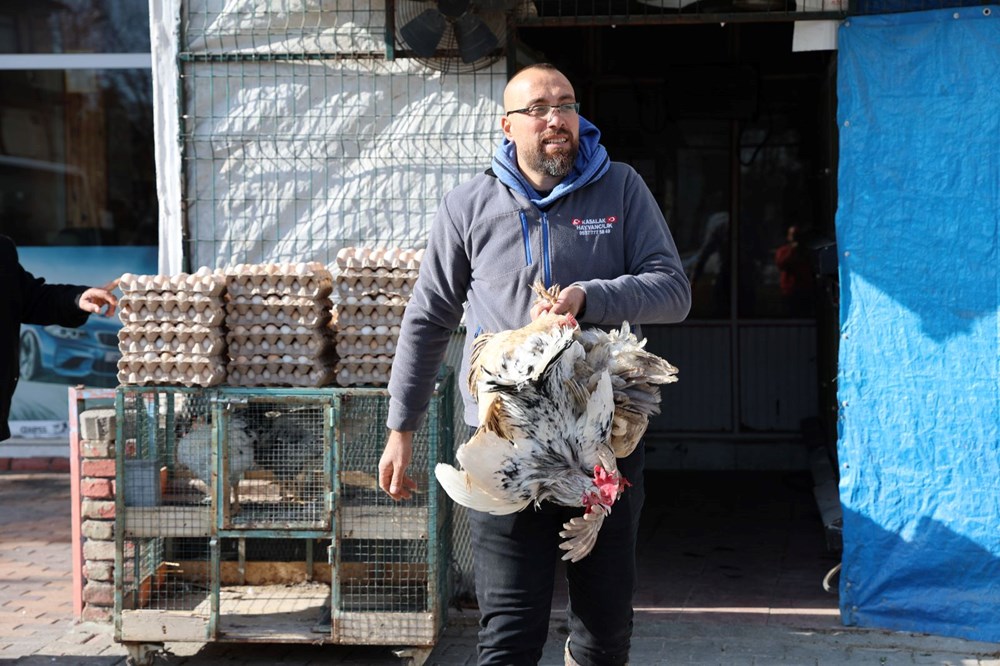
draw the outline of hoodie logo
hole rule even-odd
[[[610,234],[613,225],[617,223],[617,216],[606,216],[608,217],[590,218],[574,218],[571,223],[577,228],[579,236],[589,236]]]

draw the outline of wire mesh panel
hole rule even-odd
[[[211,530],[216,458],[213,444],[217,415],[209,395],[200,389],[131,387],[119,389],[117,396],[119,420],[118,447],[118,502],[124,528],[127,534],[140,537],[180,536],[207,536]]]
[[[330,392],[311,393],[296,390],[262,391],[255,393],[224,391],[219,392],[228,418],[226,429],[230,444],[229,477],[240,480],[237,505],[232,505],[223,522],[225,528],[310,529],[328,529],[330,524],[329,490],[331,486],[329,469],[331,456],[330,433],[332,402]],[[231,446],[242,439],[251,443],[251,455],[244,459]]]
[[[208,570],[210,536],[213,532],[213,505],[216,457],[212,443],[217,413],[208,395],[199,388],[120,388],[116,395],[117,429],[116,560],[116,628],[122,640],[152,640],[165,623],[172,625],[174,634],[190,640],[206,640],[211,614],[211,581]],[[199,563],[195,566],[181,566],[178,562]]]
[[[432,645],[444,623],[448,594],[447,574],[450,561],[450,510],[433,476],[434,465],[450,458],[452,447],[453,391],[450,374],[435,393],[425,424],[414,434],[413,455],[408,472],[419,486],[411,499],[398,504],[377,489],[376,481],[368,470],[376,470],[386,435],[384,426],[389,396],[382,390],[349,390],[341,396],[338,430],[333,606],[333,640],[345,643]]]
[[[364,244],[419,247],[425,244],[427,229],[443,193],[487,167],[499,134],[500,99],[506,73],[502,63],[467,75],[444,73],[446,60],[386,59],[386,4],[364,0],[307,3],[211,2],[204,0],[184,3],[179,51],[182,147],[190,265],[216,267],[229,262],[320,261],[330,265],[341,247]]]
[[[219,640],[247,639],[300,642],[304,640],[311,642],[320,640],[329,633],[330,586],[331,574],[327,556],[330,540],[298,538],[222,538],[219,571]]]

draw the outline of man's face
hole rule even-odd
[[[505,136],[515,144],[518,166],[530,182],[540,189],[551,189],[569,173],[575,161],[579,146],[579,115],[575,112],[566,112],[554,109],[543,117],[535,117],[520,113],[513,113],[503,116],[501,123]],[[505,110],[509,111],[539,105],[556,105],[576,102],[575,95],[571,84],[561,73],[551,70],[536,69],[522,72],[510,81],[504,95]]]

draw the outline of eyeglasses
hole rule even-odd
[[[506,116],[517,113],[527,115],[534,118],[548,118],[551,112],[554,110],[567,115],[574,115],[579,112],[580,106],[580,102],[575,102],[556,105],[550,105],[542,104],[504,112]]]

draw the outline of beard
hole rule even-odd
[[[568,175],[574,164],[579,150],[578,142],[569,137],[570,141],[562,151],[552,154],[546,153],[542,144],[533,145],[524,156],[527,169],[544,173],[549,176],[562,178]]]

